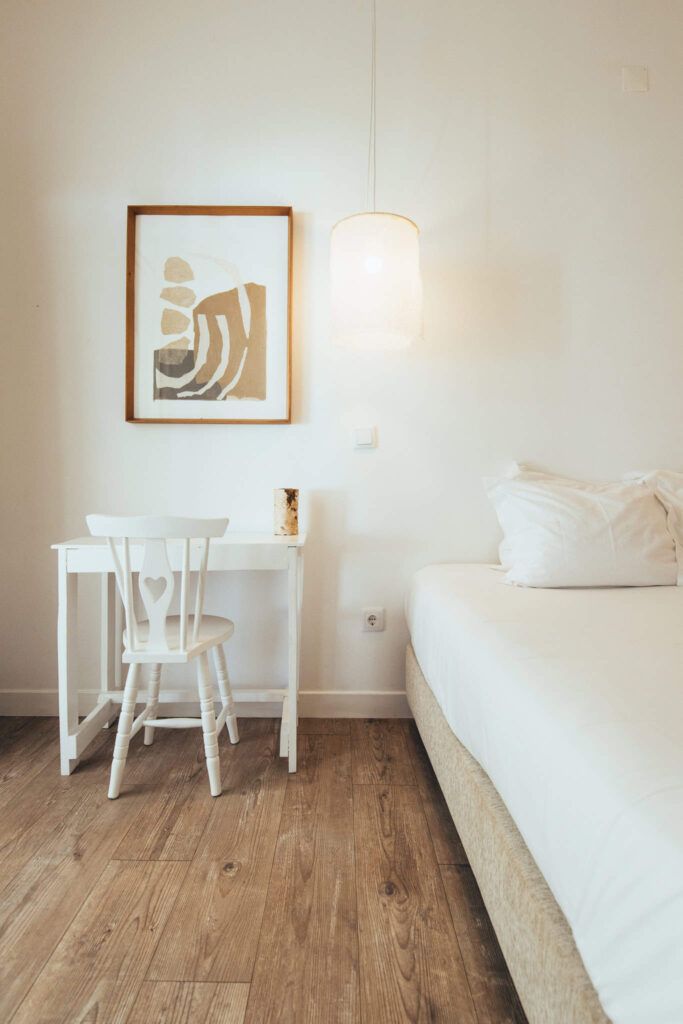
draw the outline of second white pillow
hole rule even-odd
[[[677,581],[677,562],[674,541],[667,528],[666,511],[651,489],[642,482],[586,483],[521,469],[514,476],[484,481],[504,534],[501,550],[501,561],[509,582],[532,587],[575,587],[675,585]]]
[[[678,565],[678,586],[683,585],[683,473],[665,469],[650,472],[646,474],[638,474],[637,478],[647,485],[655,494],[666,510],[668,527],[670,533],[673,537],[676,549]]]

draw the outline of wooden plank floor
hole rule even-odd
[[[111,802],[105,796],[115,730],[102,731],[71,778],[58,775],[58,731],[55,719],[0,719],[0,1020],[5,1024],[328,1024],[525,1024],[526,1020],[463,849],[414,723],[394,720],[300,720],[299,771],[290,777],[279,753],[279,722],[268,719],[241,719],[241,743],[231,747],[224,730],[220,743],[224,795],[214,800],[209,795],[199,731],[164,731],[145,749],[141,733],[132,741],[121,797]]]

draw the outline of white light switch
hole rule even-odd
[[[353,430],[353,444],[355,449],[371,449],[376,447],[375,427],[358,427]]]
[[[641,66],[622,66],[622,91],[626,93],[631,92],[645,92],[649,91],[649,81],[648,68]]]

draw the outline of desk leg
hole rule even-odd
[[[101,692],[100,701],[104,701],[104,695],[113,689],[121,690],[121,661],[122,651],[120,602],[114,573],[103,573],[101,581],[101,653],[100,657],[101,675]],[[105,724],[106,729],[117,719],[120,709],[117,704],[111,717]]]
[[[289,564],[288,569],[288,674],[287,733],[289,772],[296,772],[297,764],[297,741],[299,662],[300,609],[299,578],[300,574],[299,549],[292,547],[288,549]]]
[[[61,775],[69,775],[79,763],[79,758],[70,758],[70,737],[78,732],[78,687],[76,657],[77,653],[77,574],[67,572],[67,550],[60,547],[58,554],[58,669]]]

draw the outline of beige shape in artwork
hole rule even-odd
[[[249,334],[246,333],[238,288],[208,296],[187,312],[193,317],[193,343],[185,336],[154,350],[155,371],[154,399],[252,400],[265,401],[267,391],[266,357],[267,351],[266,290],[264,285],[248,282],[243,286],[250,309]],[[178,309],[164,308],[162,316],[162,330],[165,335],[183,333],[190,320]]]
[[[194,279],[194,274],[190,265],[183,259],[179,257],[171,257],[166,260],[164,268],[164,274],[165,280],[176,284],[180,284]]]
[[[190,319],[185,314],[173,309],[165,308],[162,313],[161,322],[161,328],[162,334],[167,335],[179,334],[187,329],[190,323]]]
[[[249,282],[245,287],[251,310],[250,334],[246,335],[237,289],[210,295],[194,308],[195,334],[197,338],[197,319],[201,315],[206,317],[210,340],[206,364],[197,371],[197,383],[202,384],[208,382],[220,363],[224,341],[218,322],[218,316],[225,317],[229,326],[230,357],[228,365],[219,382],[221,391],[228,386],[235,376],[241,363],[244,352],[248,350],[238,382],[225,397],[237,399],[266,400],[266,287]]]
[[[160,294],[161,298],[178,306],[185,307],[191,307],[195,303],[196,297],[195,293],[192,289],[182,286],[177,286],[173,287],[165,287]]]

